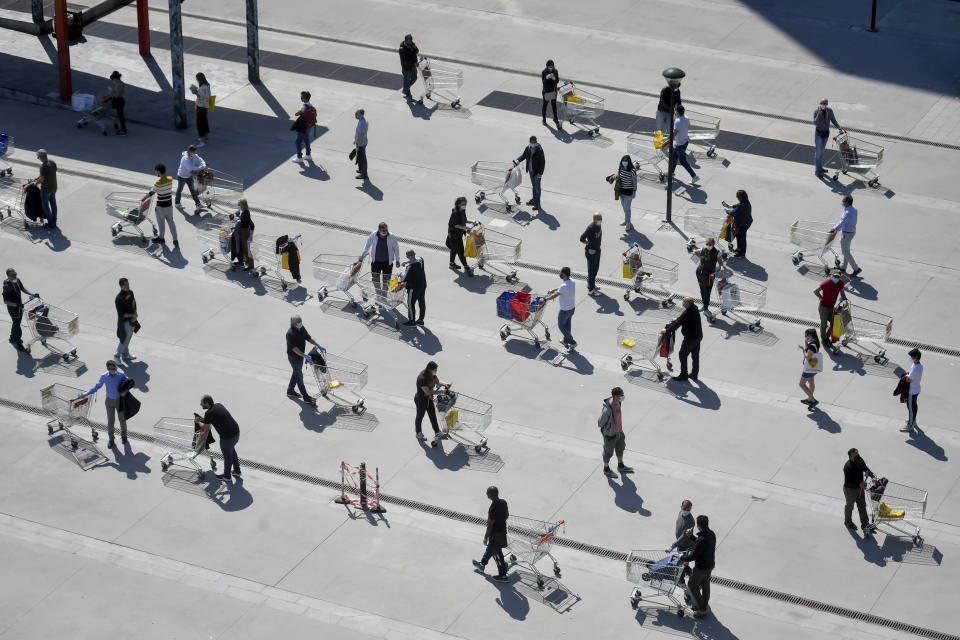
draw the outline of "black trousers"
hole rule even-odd
[[[744,227],[738,227],[736,230],[736,254],[738,255],[745,256],[747,247],[747,232],[750,226],[749,224]]]
[[[590,255],[589,250],[585,251],[585,254],[587,262],[587,288],[591,291],[596,288],[595,283],[600,264],[601,251],[599,249],[594,253]]]
[[[416,320],[423,321],[425,316],[425,289],[407,289],[408,320],[412,321]],[[415,317],[415,308],[419,303],[419,317]]]
[[[389,290],[389,284],[392,274],[392,264],[388,261],[384,262],[378,261],[371,262],[371,275],[373,283],[376,289],[382,293]]]
[[[22,309],[15,310],[8,306],[8,312],[11,318],[12,327],[11,328],[9,341],[14,344],[19,344],[22,340],[22,329],[21,325],[22,317]]]
[[[120,131],[126,132],[126,124],[124,112],[125,99],[121,97],[112,99],[112,106],[116,111],[120,126]]]
[[[497,567],[499,576],[504,576],[507,574],[508,566],[504,557],[503,548],[499,542],[494,542],[491,538],[480,561],[484,568],[492,556]]]
[[[422,433],[422,422],[425,414],[429,417],[432,426],[435,433],[440,431],[434,402],[432,398],[422,399],[415,395],[416,416],[415,423],[415,430],[417,434]]]
[[[469,269],[464,252],[465,252],[463,236],[458,234],[454,235],[448,235],[449,260],[453,265],[458,257],[464,269]]]
[[[692,340],[684,338],[681,344],[678,357],[679,357],[681,369],[681,376],[688,376],[697,377],[699,372],[699,362],[700,344],[702,339]],[[688,374],[687,358],[688,354],[691,358],[691,367]]]
[[[557,113],[557,103],[556,98],[549,100],[543,97],[542,108],[542,119],[545,120],[546,116],[548,102],[552,108],[553,118],[555,122],[559,124],[559,121]]]

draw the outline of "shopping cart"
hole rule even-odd
[[[442,422],[441,431],[438,438],[433,439],[432,446],[436,446],[439,439],[452,439],[466,446],[473,447],[476,453],[480,454],[487,445],[488,439],[484,434],[492,421],[492,405],[447,388],[435,396],[435,406]],[[472,432],[472,437],[464,432]]]
[[[384,320],[391,322],[395,329],[400,330],[400,316],[397,308],[406,301],[407,292],[397,276],[392,277],[387,288],[382,289],[373,283],[371,271],[366,271],[357,274],[356,285],[360,289],[363,302],[363,314],[365,318],[369,318],[378,313]]]
[[[91,96],[92,99],[74,103],[74,110],[82,112],[82,116],[76,123],[76,128],[81,128],[93,123],[101,132],[104,136],[108,135],[108,131],[112,129],[115,133],[119,131],[119,124],[112,111],[112,100],[110,95],[104,96]]]
[[[557,578],[561,578],[561,570],[558,562],[551,552],[554,537],[557,531],[565,529],[565,521],[561,520],[556,522],[545,521],[510,515],[507,521],[507,546],[504,551],[508,562],[510,566],[518,565],[526,567],[535,574],[538,587],[544,588],[544,574],[540,572],[536,564],[545,557],[549,557],[553,564],[553,573]]]
[[[664,597],[676,608],[677,617],[685,617],[685,605],[676,597],[677,589],[685,593],[685,600],[690,597],[681,581],[686,565],[678,554],[671,554],[664,557],[662,550],[633,550],[629,553],[626,563],[626,578],[629,582],[640,585],[645,583],[651,591],[646,597],[642,594],[639,586],[632,589],[630,597],[631,606],[636,610],[641,600]]]
[[[155,446],[165,453],[160,459],[161,469],[165,472],[172,466],[180,466],[194,470],[201,481],[204,477],[204,471],[197,461],[198,456],[204,453],[208,447],[207,443],[210,435],[210,426],[198,426],[195,419],[189,419],[162,417],[154,425]],[[216,471],[217,464],[211,455],[209,459],[211,470]]]
[[[283,272],[288,269],[289,262],[284,252],[292,242],[296,247],[299,255],[299,247],[300,235],[292,237],[286,236],[287,240],[282,242],[276,238],[272,239],[256,235],[248,240],[248,248],[255,265],[251,273],[256,278],[263,278],[268,276],[277,279],[280,283],[283,291],[287,291],[288,285]],[[296,277],[297,283],[301,280]]]
[[[689,121],[688,138],[691,144],[699,146],[703,146],[707,147],[706,153],[707,157],[714,157],[716,154],[716,141],[718,137],[720,129],[720,118],[692,111],[688,109],[684,112]]]
[[[665,170],[660,166],[661,161],[666,163],[667,159],[664,149],[664,140],[662,133],[658,132],[641,132],[629,134],[627,138],[627,151],[634,163],[634,167],[638,172],[656,176],[661,183],[665,182],[666,178]]]
[[[683,229],[690,237],[687,243],[687,249],[689,253],[697,248],[697,239],[706,240],[710,238],[716,239],[718,251],[720,249],[719,240],[727,241],[729,250],[733,251],[732,232],[728,223],[729,215],[725,209],[715,209],[691,207],[684,213]],[[725,261],[728,256],[728,251],[721,251],[721,255]]]
[[[525,332],[528,337],[522,336],[517,337],[532,342],[537,349],[550,340],[550,334],[549,329],[542,319],[546,306],[546,301],[543,297],[533,296],[527,292],[506,291],[497,298],[497,316],[508,321],[499,328],[500,339],[505,341],[512,335],[515,329]],[[537,325],[543,326],[543,335],[542,340],[536,332]]]
[[[623,277],[632,281],[632,292],[639,294],[646,287],[648,291],[653,287],[659,289],[667,296],[660,301],[661,306],[666,308],[674,304],[672,288],[679,280],[679,267],[678,263],[642,250],[637,242],[622,254],[624,267]],[[624,293],[624,300],[629,301],[631,294],[631,288]]]
[[[15,141],[13,136],[0,132],[0,177],[12,175],[13,171],[12,165],[7,160],[13,155],[15,148]]]
[[[831,268],[826,257],[828,253],[833,255],[834,266],[839,267],[841,263],[839,257],[832,245],[835,234],[831,233],[834,225],[828,222],[808,221],[798,220],[791,225],[790,234],[790,242],[798,247],[791,258],[794,265],[799,265],[804,258],[804,251],[815,255],[822,263],[825,274],[830,274]]]
[[[12,177],[8,175],[0,177],[0,221],[5,217],[13,217],[14,213],[23,218],[26,224],[27,218],[24,212],[25,197],[27,185],[32,184],[25,180]],[[41,219],[39,223],[41,224],[46,221]]]
[[[837,181],[841,172],[845,175],[852,173],[860,175],[862,179],[867,180],[868,187],[879,187],[879,177],[876,171],[883,159],[884,148],[878,144],[855,138],[844,132],[840,132],[834,139],[837,149],[833,159],[839,164],[839,169],[834,173],[832,180]]]
[[[349,302],[351,306],[357,307],[360,303],[349,290],[356,286],[359,290],[358,280],[360,276],[363,263],[352,256],[328,254],[318,254],[313,261],[314,276],[320,283],[321,287],[317,293],[320,303],[332,294],[339,294]],[[361,299],[365,302],[368,295],[361,289]]]
[[[620,362],[622,370],[626,371],[632,367],[640,368],[637,360],[644,360],[650,363],[658,380],[663,381],[666,376],[656,359],[662,356],[664,341],[667,337],[660,333],[665,327],[662,322],[646,321],[628,321],[620,324],[617,330],[618,345],[630,351],[621,357]],[[666,367],[668,371],[673,371],[673,365],[668,354],[666,358]]]
[[[764,307],[766,299],[766,287],[751,279],[736,274],[724,266],[719,272],[715,280],[720,296],[720,313],[725,316],[732,311],[748,312],[756,315],[756,321],[747,324],[751,332],[762,332],[761,321],[759,313]],[[707,316],[708,322],[712,323],[717,319],[714,315]]]
[[[880,525],[884,525],[898,534],[906,534],[918,547],[924,543],[920,533],[923,518],[924,520],[928,492],[890,482],[885,478],[875,480],[867,490],[872,507],[871,522],[867,530],[872,533],[877,531]],[[896,526],[900,523],[905,523],[909,529]]]
[[[123,231],[125,226],[136,230],[135,235],[139,235],[141,242],[146,243],[146,236],[140,225],[148,222],[152,228],[153,237],[157,237],[158,231],[155,222],[150,218],[149,213],[153,197],[151,193],[144,194],[133,192],[112,192],[106,196],[105,203],[107,214],[121,219],[110,227],[113,238]],[[133,233],[131,230],[126,233]]]
[[[562,81],[557,88],[557,95],[561,113],[560,117],[567,120],[572,124],[577,123],[588,123],[587,131],[592,136],[599,135],[600,130],[597,120],[604,112],[604,99],[575,86],[571,81]]]
[[[77,347],[69,340],[79,333],[79,319],[77,314],[68,311],[51,305],[44,301],[38,296],[32,296],[24,306],[24,313],[33,338],[26,346],[28,353],[34,342],[39,342],[52,352],[60,355],[62,359],[66,362],[77,357]],[[67,349],[61,350],[50,343],[55,340],[67,344]]]
[[[510,162],[476,161],[471,168],[471,182],[481,188],[475,192],[475,201],[477,206],[487,198],[488,191],[492,191],[502,200],[507,212],[511,212],[514,207],[507,200],[505,193],[508,189],[513,192],[516,205],[520,205],[521,198],[517,191],[522,182],[522,168]]]
[[[367,365],[332,354],[321,348],[315,346],[309,354],[312,362],[307,364],[312,370],[315,379],[319,388],[319,394],[336,406],[350,408],[354,414],[362,414],[365,410],[365,399],[358,393],[367,385]]]
[[[510,265],[516,264],[520,257],[522,241],[518,238],[484,227],[481,223],[477,221],[467,232],[467,245],[465,249],[465,256],[476,260],[476,267],[485,271],[488,264],[495,263]],[[507,271],[500,271],[509,283],[518,281],[516,269],[511,269]]]
[[[879,349],[873,358],[877,364],[887,363],[886,352],[880,345],[888,341],[892,330],[893,319],[889,316],[855,305],[843,299],[837,306],[844,332],[840,343],[845,346],[852,342],[859,345],[873,343]]]
[[[79,444],[83,439],[75,433],[75,427],[85,422],[95,398],[95,395],[85,395],[82,390],[62,384],[53,384],[41,390],[41,407],[54,418],[47,423],[48,435],[52,436],[54,432],[62,430],[69,436],[72,449],[76,450]],[[91,436],[93,443],[98,440],[99,435],[96,429],[91,426]]]
[[[205,207],[210,208],[215,203],[225,205],[227,209],[224,213],[231,221],[236,214],[234,208],[238,200],[243,197],[244,186],[242,179],[206,166],[198,171],[193,177],[197,191],[198,198]]]
[[[235,237],[239,220],[221,227],[213,227],[209,229],[202,229],[198,231],[197,236],[204,248],[201,254],[202,263],[206,264],[215,258],[219,257],[230,265],[231,270],[235,270],[239,266],[246,266],[238,262],[234,262],[233,255],[239,256],[233,245],[240,238]]]
[[[461,99],[457,92],[463,85],[463,73],[460,68],[450,65],[433,61],[424,56],[419,56],[417,65],[425,87],[425,98],[438,102],[448,102],[455,109],[459,109],[461,105]],[[423,105],[423,97],[418,102]]]

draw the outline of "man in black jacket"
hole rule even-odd
[[[857,505],[862,528],[864,531],[868,531],[869,521],[865,503],[865,474],[871,478],[876,477],[868,467],[856,448],[850,448],[848,452],[848,459],[843,468],[844,478],[843,492],[845,498],[844,523],[849,529],[856,530],[856,526],[852,520],[853,504]]]
[[[547,60],[545,68],[541,73],[542,83],[542,95],[543,99],[542,108],[542,121],[544,126],[547,126],[546,113],[548,101],[552,108],[553,118],[558,130],[562,132],[562,126],[558,118],[557,111],[557,87],[559,80],[559,73],[555,65],[553,60]]]
[[[405,326],[424,325],[425,309],[425,294],[426,282],[424,262],[422,257],[418,258],[412,249],[406,252],[407,262],[405,271],[401,278],[407,292],[408,321],[404,323]],[[419,303],[419,316],[415,321],[415,308]]]
[[[680,328],[683,338],[679,352],[681,371],[680,375],[672,378],[676,381],[686,381],[689,377],[697,381],[699,370],[699,358],[700,344],[703,337],[700,313],[696,306],[692,297],[685,297],[682,303],[684,310],[678,317],[668,324],[661,333],[665,335],[673,332]],[[688,376],[687,355],[691,356],[692,365]]]
[[[220,438],[220,446],[223,458],[224,470],[223,474],[216,475],[217,479],[226,480],[231,479],[231,470],[233,476],[239,478],[241,474],[239,459],[235,449],[239,439],[240,432],[238,424],[226,408],[221,403],[214,403],[212,396],[204,395],[201,400],[201,407],[205,412],[203,416],[195,415],[195,427],[213,427]]]
[[[681,104],[680,90],[667,85],[661,90],[656,113],[656,129],[662,132],[665,137],[672,135],[672,126],[674,115],[671,111],[671,92],[673,95],[673,110]]]
[[[12,321],[9,341],[17,350],[27,351],[22,341],[22,332],[21,323],[23,316],[24,306],[22,298],[22,293],[32,294],[28,291],[20,280],[14,268],[7,268],[6,273],[7,278],[3,281],[2,292],[2,298]]]
[[[304,382],[303,373],[304,359],[311,363],[311,356],[306,353],[306,345],[308,341],[316,347],[321,347],[310,335],[304,326],[300,315],[295,315],[290,318],[290,326],[286,334],[286,350],[292,373],[286,393],[287,397],[298,398],[302,397],[304,401],[312,406],[316,406],[316,400],[307,394]],[[299,388],[299,393],[295,390],[295,386]]]
[[[136,300],[127,278],[119,278],[120,290],[115,299],[115,305],[118,317],[117,337],[119,341],[114,356],[114,360],[117,365],[122,365],[121,358],[128,360],[136,359],[129,351],[129,345],[134,333],[139,330],[139,326]]]
[[[412,34],[407,34],[404,39],[399,48],[399,52],[403,81],[402,91],[408,102],[413,100],[411,89],[417,78],[417,67],[419,51],[413,40]]]
[[[525,161],[525,170],[529,175],[532,187],[532,199],[527,202],[527,205],[531,205],[535,210],[540,210],[541,180],[545,167],[545,156],[542,147],[538,144],[536,136],[531,136],[528,145],[523,152],[514,162],[514,166],[518,165],[521,161]]]
[[[489,486],[486,493],[491,502],[488,512],[488,521],[483,540],[486,549],[480,561],[474,560],[472,562],[477,572],[483,573],[486,565],[490,558],[494,559],[498,572],[494,579],[501,582],[508,581],[507,573],[508,567],[503,554],[503,548],[507,546],[507,522],[509,515],[508,503],[500,497],[497,486]]]
[[[683,553],[682,561],[691,561],[695,563],[688,582],[689,588],[695,601],[693,609],[693,617],[702,618],[708,616],[708,604],[710,597],[710,582],[712,571],[715,566],[716,535],[709,527],[708,515],[699,515],[696,519],[698,531],[693,549]]]
[[[602,238],[602,215],[598,212],[593,214],[593,219],[584,232],[580,235],[580,241],[585,247],[585,255],[587,263],[587,284],[588,294],[593,297],[597,297],[600,293],[595,281],[599,268],[600,262]]]

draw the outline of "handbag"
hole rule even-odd
[[[358,152],[356,147],[354,147],[348,155],[348,159],[353,160],[356,158]]]
[[[814,352],[809,358],[805,357],[803,359],[803,373],[818,373],[822,371],[823,367],[823,363],[822,358],[819,352]]]

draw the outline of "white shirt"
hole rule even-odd
[[[684,116],[680,116],[676,118],[674,125],[675,144],[678,145],[686,144],[689,142],[688,133],[690,121],[688,117]]]
[[[385,239],[387,243],[388,257],[388,262],[395,263],[400,261],[400,257],[398,241],[392,233],[388,233]],[[369,254],[371,262],[375,260],[376,248],[378,241],[379,231],[377,230],[370,235],[367,240],[362,254],[361,259]]]
[[[566,279],[557,290],[559,294],[558,298],[560,310],[564,311],[573,310],[575,307],[575,282],[571,279]]]
[[[359,146],[365,146],[368,142],[368,122],[363,118],[358,121],[355,134],[355,143]],[[362,144],[360,141],[362,136]]]
[[[923,372],[923,366],[920,362],[913,364],[913,365],[908,375],[910,379],[909,390],[909,395],[915,395],[921,393],[921,383]]]
[[[189,178],[197,171],[205,166],[205,163],[201,157],[197,154],[190,156],[185,150],[182,155],[177,175],[179,177],[184,179]]]

